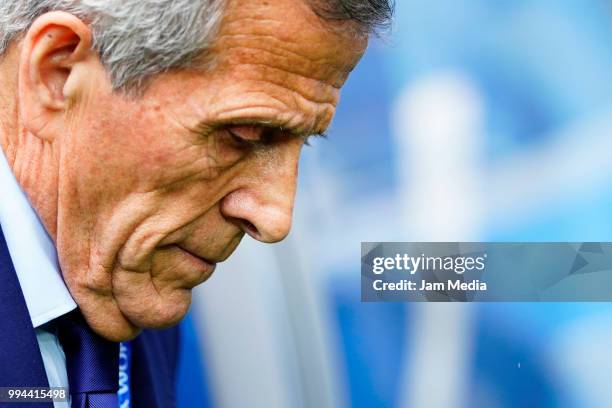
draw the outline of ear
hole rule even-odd
[[[21,119],[26,129],[35,135],[49,140],[55,136],[52,130],[57,119],[64,117],[72,101],[79,94],[79,87],[83,86],[81,73],[85,72],[95,53],[91,50],[92,42],[91,29],[82,21],[73,15],[63,12],[51,12],[43,15],[35,21],[24,37],[19,62],[19,100]]]

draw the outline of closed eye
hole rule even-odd
[[[320,133],[305,135],[299,135],[291,132],[279,127],[263,126],[230,126],[226,128],[233,141],[238,147],[247,148],[255,148],[267,146],[292,138],[301,138],[306,146],[310,146],[310,139],[320,137],[326,138],[327,134]]]
[[[251,140],[252,139],[247,139],[228,128],[227,131],[230,136],[233,143],[237,148],[244,149],[252,149],[258,147],[261,143],[259,139]]]

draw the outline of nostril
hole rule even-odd
[[[246,233],[252,236],[253,238],[258,239],[260,238],[260,234],[258,228],[252,223],[246,219],[233,217],[228,217],[228,220],[236,225]]]
[[[252,223],[246,220],[240,220],[240,222],[244,230],[250,235],[256,238],[259,237],[259,232],[256,226]]]

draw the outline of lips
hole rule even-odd
[[[199,259],[202,261],[214,266],[219,262],[215,260],[211,260],[211,259],[204,256],[200,255],[196,252],[185,247],[179,244],[175,245],[183,251],[194,257]]]
[[[185,240],[169,242],[163,242],[157,249],[170,249],[174,254],[176,263],[171,266],[178,274],[181,269],[183,278],[187,274],[191,277],[189,286],[194,287],[204,282],[213,274],[217,264],[225,261],[236,249],[244,235],[244,231],[240,230],[226,245],[221,251],[209,250],[215,253],[214,257],[209,254],[205,254],[202,248],[198,249],[197,246],[208,248],[202,245],[197,245],[198,240]]]
[[[194,269],[198,270],[202,274],[200,279],[196,282],[194,282],[196,285],[201,283],[208,279],[212,274],[216,267],[217,262],[204,257],[193,251],[178,244],[172,245],[174,246],[187,256],[193,264]]]

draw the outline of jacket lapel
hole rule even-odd
[[[0,225],[0,362],[0,387],[49,387],[40,351],[25,301],[7,246],[2,230]],[[52,408],[52,403],[29,403],[23,405],[32,408]],[[14,404],[15,408],[22,404]]]

